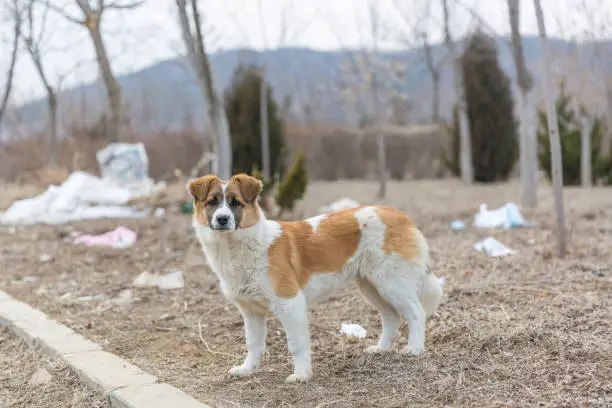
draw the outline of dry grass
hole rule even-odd
[[[469,222],[481,201],[494,207],[517,196],[517,184],[465,187],[454,181],[391,183],[387,202],[410,213],[430,241],[434,273],[447,279],[445,300],[438,313],[429,320],[425,355],[418,360],[392,353],[386,356],[366,356],[362,349],[376,341],[381,329],[378,315],[351,287],[310,312],[314,371],[313,382],[301,386],[283,384],[291,368],[283,330],[275,318],[268,319],[268,349],[259,373],[248,379],[229,379],[225,372],[242,358],[246,350],[240,314],[222,297],[216,280],[204,264],[192,234],[189,217],[179,215],[176,204],[169,207],[167,218],[123,222],[140,233],[136,247],[126,250],[87,249],[61,242],[72,228],[91,233],[105,232],[121,222],[101,221],[54,227],[19,228],[12,234],[0,231],[0,256],[4,264],[0,272],[0,283],[9,293],[36,306],[151,373],[214,406],[273,407],[538,406],[611,406],[612,370],[610,299],[612,292],[610,249],[612,242],[612,189],[566,190],[566,204],[571,232],[569,255],[563,260],[555,259],[551,190],[542,185],[539,210],[525,216],[537,222],[537,228],[489,232],[520,253],[505,259],[490,259],[470,248],[486,232],[474,230],[450,231],[448,224],[456,215]],[[309,215],[330,199],[347,196],[369,203],[375,202],[375,184],[366,182],[312,183],[307,202],[300,205],[299,215]],[[187,286],[183,290],[167,291],[131,288],[131,280],[144,270],[159,272],[174,267],[183,269]],[[340,322],[359,323],[368,330],[368,339],[354,344],[339,334]],[[124,305],[113,301],[122,290],[132,289],[134,302]],[[407,326],[403,324],[396,349],[406,342]],[[79,301],[78,296],[102,295],[101,300]],[[54,255],[52,262],[40,263],[40,254]]]
[[[103,397],[95,393],[80,382],[67,366],[60,361],[50,359],[37,350],[33,349],[17,338],[13,338],[6,328],[0,328],[0,407],[8,408],[110,408],[110,403]],[[42,384],[31,383],[32,376],[40,369],[44,369],[51,375],[51,379],[48,383]]]

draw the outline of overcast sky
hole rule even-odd
[[[206,0],[200,2],[208,34],[207,43],[210,51],[239,47],[262,48],[275,48],[279,46],[301,46],[324,50],[372,45],[370,0],[261,0],[265,32],[264,36],[258,10],[259,0]],[[183,52],[177,21],[174,0],[148,0],[142,7],[127,11],[107,11],[103,21],[103,32],[115,72],[119,74],[137,70],[153,63],[173,57]],[[63,78],[63,88],[95,79],[98,74],[90,39],[85,30],[52,12],[46,26],[46,43],[45,64],[54,83]],[[607,24],[606,28],[598,29],[596,35],[609,37],[612,32],[612,0],[541,0],[545,9],[548,34],[567,38],[573,36],[583,37],[585,28]],[[453,36],[460,36],[476,24],[475,17],[467,9],[474,10],[487,29],[500,34],[508,34],[507,0],[450,0]],[[428,0],[378,0],[376,8],[381,24],[381,47],[395,49],[403,47],[413,39],[398,11],[397,4],[404,4],[403,14],[411,22],[424,22],[424,7]],[[43,94],[40,80],[26,54],[19,58],[13,102],[20,103]],[[532,0],[521,0],[521,31],[526,34],[537,34],[537,29]],[[433,41],[441,40],[441,18],[440,0],[429,0],[433,16],[423,28],[428,30]],[[66,12],[78,18],[79,14],[73,0],[51,0],[55,5],[64,6]],[[0,49],[7,50],[6,42],[10,33],[10,22],[0,22]],[[4,82],[9,54],[3,51],[0,55],[0,88]],[[595,22],[588,22],[582,9],[583,2],[592,10],[597,10]],[[279,41],[283,25],[287,27],[284,41]]]

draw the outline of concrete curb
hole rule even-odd
[[[157,378],[116,355],[105,351],[97,344],[87,339],[66,326],[55,321],[39,310],[13,298],[5,292],[0,291],[0,326],[8,326],[16,336],[32,346],[40,347],[44,353],[53,358],[60,358],[71,368],[84,383],[94,390],[108,396],[112,407],[119,408],[211,408],[169,384],[157,383]]]

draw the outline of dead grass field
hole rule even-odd
[[[67,366],[60,361],[48,358],[39,351],[30,347],[19,339],[12,337],[7,328],[0,328],[0,407],[8,408],[110,408],[109,402],[103,397],[83,385]],[[41,375],[39,370],[46,373]]]
[[[525,217],[536,222],[537,228],[487,231],[451,231],[447,224],[456,216],[469,224],[481,201],[493,208],[518,197],[517,184],[465,187],[455,181],[390,182],[388,203],[408,212],[430,240],[433,273],[446,278],[445,300],[438,313],[428,321],[425,356],[417,360],[393,353],[386,356],[365,356],[363,349],[376,341],[381,329],[378,315],[351,287],[310,312],[314,375],[312,382],[304,385],[287,385],[283,382],[291,367],[284,334],[278,320],[269,318],[268,350],[258,374],[248,379],[229,379],[225,372],[242,359],[246,349],[240,315],[221,295],[217,281],[206,266],[194,239],[189,216],[180,215],[175,204],[169,206],[166,217],[129,221],[100,221],[58,226],[0,228],[0,288],[33,305],[165,381],[216,407],[327,407],[486,406],[603,407],[612,405],[612,362],[610,301],[612,293],[612,189],[566,189],[565,197],[570,236],[568,257],[559,261],[554,254],[554,219],[551,193],[547,186],[541,186],[539,210]],[[307,201],[298,209],[299,216],[313,215],[320,204],[346,196],[373,204],[376,184],[365,182],[311,183]],[[61,241],[73,229],[89,233],[102,233],[123,224],[139,232],[137,246],[126,250],[88,249]],[[185,272],[185,289],[165,291],[132,288],[131,281],[143,271],[161,272],[177,267]],[[471,248],[484,235],[492,235],[519,253],[504,259],[489,258]],[[368,330],[367,339],[353,344],[339,333],[341,322],[359,323]],[[406,342],[407,327],[404,322],[396,349]],[[123,302],[119,294],[130,289],[133,301]],[[52,261],[41,262],[41,254],[52,255]],[[99,296],[91,300],[77,300],[83,296]],[[184,198],[179,188],[175,199]]]

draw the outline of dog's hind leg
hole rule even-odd
[[[409,332],[408,343],[400,352],[405,354],[418,355],[423,351],[425,340],[425,330],[426,314],[421,302],[419,291],[421,286],[420,282],[425,272],[421,266],[408,264],[402,262],[391,266],[390,270],[379,278],[373,276],[372,284],[376,287],[378,294],[398,311],[407,319]]]
[[[368,302],[374,306],[381,315],[382,325],[382,332],[377,345],[369,346],[366,350],[367,353],[383,353],[389,351],[393,343],[393,341],[401,322],[401,317],[391,304],[380,295],[374,285],[367,278],[358,277],[356,282],[359,289]]]

